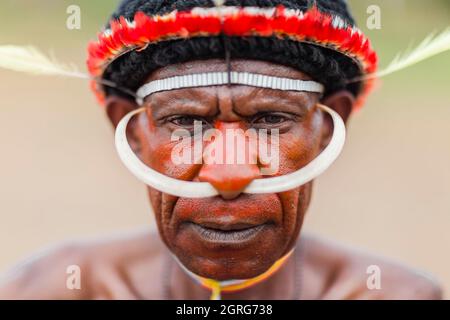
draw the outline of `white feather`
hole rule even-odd
[[[409,67],[434,56],[444,52],[450,50],[450,28],[448,28],[437,36],[433,33],[427,36],[415,49],[403,54],[399,53],[387,67],[377,72],[353,79],[349,82],[353,82],[376,78],[380,78],[391,74]]]
[[[214,3],[216,7],[220,7],[224,5],[225,1],[226,0],[213,0]]]
[[[80,72],[76,66],[72,64],[69,65],[60,63],[53,58],[45,55],[36,48],[32,46],[24,46],[4,45],[0,47],[0,68],[37,75],[60,76],[83,79],[93,79],[88,74]],[[126,88],[118,86],[113,82],[105,79],[95,78],[97,83],[117,89],[131,96],[135,96],[135,93]]]
[[[36,48],[31,46],[24,46],[4,45],[0,47],[0,68],[21,72],[23,72],[38,75],[44,75],[61,76],[88,79],[88,75],[79,71],[74,65],[65,65],[58,62],[54,59],[47,57]]]

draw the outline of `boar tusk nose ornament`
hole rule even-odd
[[[146,109],[140,108],[129,113],[121,120],[116,129],[115,140],[116,148],[121,160],[128,169],[132,173],[140,180],[146,184],[162,192],[180,197],[193,198],[211,197],[219,194],[217,190],[208,182],[194,182],[181,180],[172,178],[160,173],[144,164],[134,153],[127,140],[126,133],[127,125],[132,117]],[[341,117],[333,110],[323,105],[319,105],[320,108],[331,116],[334,125],[333,136],[330,142],[324,150],[317,157],[304,167],[294,172],[281,176],[266,178],[256,179],[251,182],[243,192],[256,194],[281,192],[294,189],[309,182],[324,172],[338,157],[344,145],[346,132],[345,125]]]
[[[123,163],[131,173],[141,181],[153,188],[165,193],[180,197],[191,198],[201,198],[219,195],[218,191],[208,182],[197,182],[181,180],[169,177],[149,167],[140,160],[129,145],[126,134],[128,122],[136,115],[145,111],[144,107],[129,112],[118,124],[115,134],[115,145],[120,158]],[[346,130],[344,122],[338,113],[326,106],[320,104],[316,105],[324,112],[330,115],[333,122],[333,134],[329,143],[318,156],[305,166],[294,172],[285,175],[267,178],[254,179],[243,191],[245,193],[254,194],[277,193],[294,189],[311,181],[326,171],[338,157],[344,147],[346,136]],[[161,87],[146,91],[145,96],[141,95],[140,104],[147,95],[158,91],[171,90],[186,87],[204,86],[208,84],[203,81],[199,83],[192,82],[181,85],[169,77],[168,82]],[[299,82],[294,90],[291,85],[284,89],[282,84],[278,83],[277,90],[285,90],[310,91],[312,81],[306,82],[306,87],[300,82],[303,80],[295,80]],[[256,79],[256,83],[245,83],[249,86],[264,87],[267,82]],[[138,90],[138,94],[146,90]],[[149,84],[143,86],[149,89]],[[219,85],[216,81],[213,85]]]

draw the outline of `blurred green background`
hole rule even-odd
[[[384,79],[361,112],[355,115],[350,124],[348,141],[343,154],[333,167],[317,181],[312,205],[306,219],[305,230],[385,255],[431,272],[440,279],[448,291],[450,287],[450,117],[450,54],[448,52]],[[121,165],[114,151],[112,131],[101,108],[97,105],[85,82],[78,80],[29,76],[0,70],[0,144],[2,148],[0,162],[0,271],[40,247],[73,237],[100,235],[153,224],[144,189]],[[35,45],[45,52],[52,51],[59,60],[76,63],[83,71],[87,44],[101,28],[118,2],[110,0],[0,0],[0,44]],[[445,29],[450,23],[450,0],[354,0],[349,2],[360,27],[371,39],[380,56],[381,66],[385,66],[397,52],[418,44],[428,33]],[[73,3],[81,7],[81,30],[67,30],[66,25],[66,8]],[[367,8],[370,4],[381,7],[381,30],[366,30]]]

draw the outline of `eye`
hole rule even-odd
[[[174,124],[180,126],[191,126],[195,124],[195,120],[197,120],[193,117],[185,116],[178,116],[180,117],[175,117],[170,119],[169,121]]]
[[[285,119],[285,117],[275,114],[268,114],[258,119],[258,122],[262,123],[271,124],[277,124],[283,122]]]
[[[207,126],[208,122],[204,119],[200,117],[195,116],[183,115],[179,115],[179,116],[168,117],[167,121],[177,126],[185,128],[189,128],[194,127],[197,123],[201,125],[202,126]]]
[[[275,126],[280,125],[292,119],[289,116],[282,113],[264,113],[266,114],[258,115],[252,120],[252,124],[256,125],[269,126]]]

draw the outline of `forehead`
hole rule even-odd
[[[227,65],[225,61],[221,59],[213,59],[209,60],[193,61],[166,66],[155,71],[150,75],[146,82],[181,75],[210,72],[222,72],[227,71]],[[231,71],[256,73],[278,77],[283,77],[306,80],[310,80],[311,78],[299,70],[286,66],[264,61],[241,59],[231,60]]]
[[[243,102],[248,103],[250,98],[252,102],[283,103],[291,103],[307,106],[313,103],[318,96],[318,94],[307,92],[301,92],[274,90],[238,85],[233,85],[230,90],[223,90],[224,86],[216,87],[212,86],[195,88],[188,88],[157,93],[153,94],[150,98],[156,105],[184,102],[197,102],[201,104],[211,102],[217,102],[217,98],[223,95],[223,91],[227,92],[228,97],[239,105]],[[226,62],[220,59],[210,59],[212,60],[193,61],[166,66],[155,71],[147,78],[146,82],[182,75],[213,72],[226,72],[228,69]],[[231,61],[231,71],[246,72],[272,76],[303,80],[312,80],[309,76],[299,70],[282,65],[263,61],[242,59]]]

